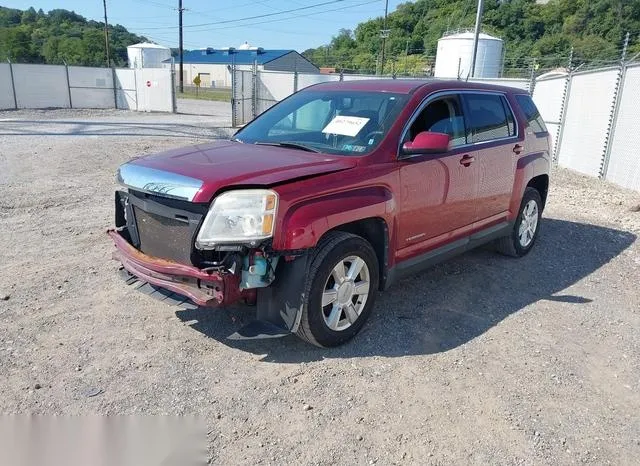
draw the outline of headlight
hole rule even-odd
[[[257,189],[246,189],[226,192],[216,197],[201,227],[196,240],[196,248],[201,249],[212,249],[216,244],[227,243],[252,243],[272,237],[278,200],[277,194],[271,190]]]

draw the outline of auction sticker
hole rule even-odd
[[[337,116],[321,131],[324,133],[355,137],[370,119],[368,118],[349,116]]]

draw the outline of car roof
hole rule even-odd
[[[315,91],[331,90],[385,92],[404,94],[410,94],[421,88],[425,88],[430,92],[442,90],[489,90],[507,93],[526,94],[526,90],[518,88],[475,82],[468,82],[456,80],[426,79],[355,79],[357,80],[335,81],[322,83],[311,86],[309,89]]]

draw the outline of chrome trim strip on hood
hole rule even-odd
[[[126,163],[119,167],[117,174],[117,181],[122,185],[129,188],[146,193],[182,200],[192,201],[203,185],[202,181],[197,179],[165,171],[134,164]]]

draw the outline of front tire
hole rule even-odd
[[[345,343],[358,333],[371,313],[379,283],[379,273],[377,256],[369,242],[356,235],[339,231],[327,233],[319,243],[309,269],[305,289],[305,298],[299,327],[296,334],[305,341],[320,347],[332,347]]]
[[[538,236],[541,221],[542,209],[542,202],[540,194],[535,188],[527,187],[525,190],[517,218],[512,231],[509,236],[498,239],[496,243],[497,250],[502,254],[513,257],[521,257],[527,254],[533,247]]]

